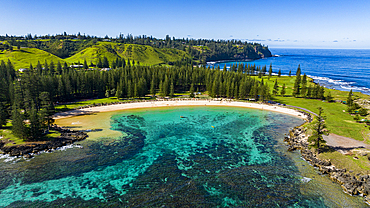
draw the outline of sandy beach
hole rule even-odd
[[[116,111],[123,110],[141,108],[166,107],[185,106],[218,106],[239,107],[243,107],[277,112],[294,116],[302,118],[307,120],[307,117],[299,111],[275,105],[270,105],[257,103],[247,102],[242,102],[223,100],[177,100],[151,101],[131,103],[118,104],[85,108],[74,110],[58,113],[54,115],[54,119],[58,119],[87,114],[102,112]]]

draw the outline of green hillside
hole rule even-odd
[[[272,56],[267,46],[255,43],[237,40],[229,40],[185,39],[181,39],[171,38],[168,34],[165,39],[162,39],[144,35],[137,36],[127,35],[126,37],[121,34],[117,38],[84,36],[80,34],[76,35],[69,35],[65,33],[57,35],[50,35],[35,37],[29,36],[0,36],[0,60],[5,60],[10,59],[14,64],[16,68],[25,67],[29,67],[29,63],[36,64],[39,60],[42,64],[46,60],[55,62],[60,61],[67,62],[67,64],[73,64],[82,63],[86,60],[88,64],[92,63],[96,65],[99,59],[107,58],[110,63],[114,62],[118,59],[122,58],[133,61],[138,62],[142,65],[205,64],[210,61],[234,60],[257,59],[264,58]]]
[[[122,58],[138,61],[143,65],[149,65],[166,64],[169,62],[174,62],[180,60],[184,57],[191,57],[185,52],[177,49],[163,48],[160,49],[145,45],[131,44],[124,44],[105,42],[99,42],[95,45],[87,48],[79,52],[72,56],[65,59],[60,58],[48,52],[35,48],[24,48],[18,49],[13,46],[13,51],[7,50],[0,52],[0,61],[4,59],[5,63],[9,59],[13,64],[16,69],[23,68],[29,68],[31,63],[35,68],[39,60],[42,65],[46,59],[49,64],[52,60],[56,64],[58,61],[70,64],[79,62],[83,63],[85,59],[89,65],[92,61],[96,65],[98,58],[107,57],[110,63],[118,58]]]
[[[105,57],[111,62],[117,58],[121,58],[120,57],[115,51],[112,46],[116,45],[115,44],[105,43],[96,43],[98,44],[88,48],[87,48],[70,57],[64,60],[70,63],[79,63],[77,62],[83,63],[85,59],[89,65],[91,63],[89,62],[97,63],[97,59]]]
[[[125,44],[120,47],[119,51],[121,56],[125,58],[129,58],[131,60],[136,60],[143,64],[150,65],[154,65],[162,63],[174,62],[178,60],[180,60],[184,57],[191,57],[185,52],[180,50],[167,48],[162,48],[160,49],[151,47],[151,46],[131,44]]]
[[[104,42],[98,42],[95,46],[87,48],[69,58],[65,59],[68,62],[78,62],[82,63],[85,59],[89,63],[91,62],[96,63],[97,59],[100,58],[107,57],[110,63],[117,58],[123,58],[138,61],[144,65],[155,65],[164,63],[173,62],[180,60],[184,57],[191,57],[185,52],[180,50],[174,49],[164,48],[160,49],[145,45],[131,44],[124,44]]]
[[[52,60],[54,63],[60,62],[64,62],[64,60],[50,53],[34,48],[23,48],[19,49],[19,50],[14,47],[13,51],[5,50],[7,51],[0,51],[0,61],[4,60],[6,63],[8,59],[12,62],[15,68],[15,69],[24,68],[28,68],[31,63],[34,67],[36,66],[38,61],[43,64],[46,60],[47,60],[49,64]]]

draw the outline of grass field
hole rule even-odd
[[[122,44],[106,42],[99,42],[95,45],[85,49],[72,56],[65,59],[62,59],[48,52],[35,48],[24,48],[18,49],[14,46],[12,51],[4,51],[0,52],[0,61],[3,60],[4,62],[11,61],[16,69],[23,68],[29,68],[30,64],[32,64],[34,68],[39,60],[42,65],[46,59],[49,64],[51,60],[56,64],[59,60],[61,63],[66,62],[69,64],[81,62],[79,63],[83,64],[85,59],[89,65],[92,61],[96,65],[98,58],[106,57],[111,64],[117,58],[123,58],[132,60],[139,61],[141,65],[151,65],[166,64],[169,62],[173,62],[178,61],[185,57],[190,57],[186,52],[175,49],[164,48],[162,49],[154,48],[150,46],[133,44]]]
[[[70,110],[84,106],[98,104],[106,104],[118,102],[128,102],[136,100],[137,99],[119,99],[119,100],[115,97],[111,97],[107,98],[95,99],[80,101],[67,104],[62,104],[55,106],[56,111],[58,112]],[[146,97],[144,98],[140,98],[143,99],[151,99],[150,97]]]
[[[275,76],[269,80],[264,76],[264,81],[268,83],[271,91],[275,82],[276,78],[281,89],[282,84],[286,84],[287,97],[275,96],[273,100],[284,104],[302,107],[312,111],[313,112],[318,113],[318,107],[322,107],[326,116],[326,121],[327,127],[331,133],[352,138],[358,140],[370,143],[370,132],[369,127],[362,123],[358,123],[355,121],[353,116],[346,112],[348,106],[337,102],[333,102],[329,103],[314,99],[295,98],[291,96],[295,79],[294,77],[282,77],[278,78]],[[324,159],[330,159],[332,163],[338,168],[344,168],[348,170],[355,171],[353,173],[370,174],[370,164],[367,156],[355,153],[354,155],[344,155],[336,151],[329,151],[319,154],[319,158]],[[340,91],[325,88],[325,96],[329,91],[335,100],[346,100],[349,93],[346,91]],[[370,96],[355,92],[353,97],[370,100]],[[310,123],[305,125],[310,129]]]
[[[28,142],[13,135],[11,129],[12,125],[11,122],[8,122],[6,126],[4,128],[0,129],[0,135],[4,138],[0,139],[7,142],[6,146],[10,146],[26,144]],[[59,132],[54,130],[50,130],[48,134],[44,135],[41,139],[43,141],[51,140],[59,136],[60,136],[60,134]]]
[[[343,111],[347,111],[347,106],[343,104],[337,103],[332,103],[324,102],[319,100],[299,98],[287,97],[276,97],[274,100],[278,102],[301,107],[305,108],[313,112],[318,113],[318,107],[322,107],[324,111],[326,118],[326,123],[329,130],[332,133],[362,141],[365,139],[369,139],[370,129],[364,124],[355,122],[354,117],[348,113]]]
[[[137,99],[133,99],[135,98],[129,99],[119,99],[119,100],[115,97],[104,98],[98,99],[94,99],[82,101],[75,102],[67,104],[62,104],[55,106],[55,108],[57,112],[61,112],[70,110],[85,106],[91,105],[115,103],[116,102],[129,102],[137,100],[143,100],[143,99],[147,100],[156,99],[149,96],[146,96],[148,97]],[[182,92],[180,93],[174,93],[174,97],[177,98],[175,97],[189,98],[189,92]],[[205,99],[209,98],[208,94],[204,93],[203,93],[199,95],[195,95],[195,98],[198,98]]]
[[[14,66],[15,69],[24,68],[29,68],[31,63],[35,68],[39,60],[41,64],[45,64],[44,63],[46,59],[49,64],[51,60],[52,61],[53,61],[55,65],[59,60],[61,63],[65,62],[64,60],[54,55],[39,49],[33,48],[23,48],[19,49],[19,50],[14,47],[13,52],[7,51],[0,52],[0,61],[3,60],[6,64],[8,60],[10,60]]]
[[[121,45],[117,50],[119,55],[127,59],[138,61],[143,65],[151,65],[166,64],[169,62],[174,62],[180,60],[184,57],[186,57],[190,58],[190,56],[185,52],[180,50],[174,49],[164,48],[160,49],[151,47],[151,46],[131,44],[124,44],[126,45]]]
[[[77,62],[84,63],[85,59],[89,65],[91,61],[95,64],[97,64],[98,57],[99,58],[103,59],[103,57],[106,57],[110,63],[117,58],[120,58],[120,56],[112,51],[111,51],[106,47],[108,43],[98,43],[98,44],[91,47],[85,49],[70,57],[64,60],[70,63],[79,63]]]
[[[269,79],[268,80],[268,76],[263,76],[264,82],[268,84],[271,91],[272,92],[275,80],[277,80],[279,87],[279,94],[282,87],[284,83],[286,86],[286,95],[292,95],[294,83],[295,81],[295,76],[290,76],[292,77],[286,76],[280,76],[282,77],[273,76]],[[345,101],[347,99],[349,91],[342,91],[330,89],[325,88],[325,96],[330,91],[331,94],[333,98],[333,100],[341,100]],[[357,92],[353,92],[355,98],[361,98],[370,99],[370,96]],[[314,86],[313,79],[307,77],[307,86]]]
[[[322,107],[327,118],[326,121],[329,130],[332,133],[356,139],[361,141],[370,139],[370,131],[368,127],[364,124],[360,123],[356,123],[353,116],[346,112],[342,112],[347,110],[347,106],[343,104],[336,102],[331,102],[331,103],[315,99],[296,98],[291,96],[293,89],[295,77],[283,76],[281,77],[273,76],[269,81],[267,76],[264,77],[264,82],[268,84],[271,91],[272,91],[275,80],[277,80],[279,86],[279,92],[283,84],[286,84],[286,97],[276,96],[272,99],[277,102],[289,105],[297,106],[308,109],[313,112],[318,113],[318,107]],[[329,89],[325,88],[325,95],[330,91],[335,100],[346,100],[348,96],[348,92]],[[361,98],[369,99],[370,96],[364,94],[358,93],[354,93],[354,97]],[[308,84],[314,85],[311,81],[313,79],[309,79]]]
[[[345,169],[353,171],[356,173],[366,174],[370,174],[370,166],[369,161],[367,156],[362,156],[357,154],[355,155],[344,155],[339,152],[335,151],[331,152],[325,152],[320,154],[318,158],[325,159],[330,159],[330,160],[335,166],[336,167],[341,169],[345,168]],[[356,158],[356,160],[354,156],[358,157]]]
[[[23,140],[13,135],[11,129],[12,126],[10,122],[8,122],[6,126],[2,129],[0,129],[0,135],[2,135],[2,140],[7,140],[11,143],[6,144],[9,145],[18,145],[27,143]]]

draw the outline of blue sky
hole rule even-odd
[[[336,1],[332,0],[279,0],[257,0],[201,1],[185,0],[179,1],[150,1],[146,0],[136,1],[126,1],[112,0],[100,1],[92,0],[88,1],[68,0],[63,1],[43,0],[2,0],[0,6],[0,35],[25,35],[29,33],[33,35],[60,34],[65,31],[70,34],[83,33],[96,36],[110,36],[114,37],[120,34],[146,35],[163,38],[168,34],[177,38],[238,39],[261,43],[267,45],[271,48],[370,48],[370,1],[366,0],[351,1],[347,0]]]

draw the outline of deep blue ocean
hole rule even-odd
[[[257,65],[262,66],[266,65],[268,70],[270,64],[272,64],[273,72],[277,74],[280,68],[283,75],[288,75],[290,70],[294,76],[299,64],[301,67],[302,74],[305,73],[315,81],[326,87],[346,91],[352,90],[361,92],[366,94],[370,94],[370,50],[338,49],[292,49],[270,48],[270,50],[274,55],[278,55],[278,57],[273,57],[247,62],[226,62],[215,64],[223,68],[226,63],[228,68],[231,64],[240,63],[256,64]]]

